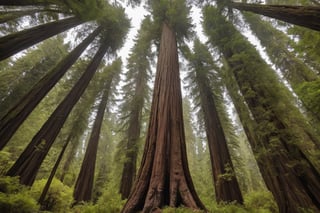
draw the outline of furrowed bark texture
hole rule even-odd
[[[244,11],[248,11],[280,20],[293,24],[309,28],[320,32],[320,7],[310,6],[304,6],[282,5],[265,5],[257,4],[235,3],[231,3],[231,7]]]
[[[6,36],[0,38],[0,61],[5,59],[31,46],[51,37],[83,23],[83,21],[76,17],[71,17],[69,18],[52,22],[38,26],[18,32],[10,34]]]
[[[55,85],[67,71],[75,62],[82,53],[87,47],[101,31],[101,28],[99,27],[92,33],[67,56],[63,59],[47,74],[18,102],[15,106],[11,108],[9,112],[2,118],[0,120],[0,150],[4,148],[14,134],[23,122],[40,102],[45,96]]]
[[[69,114],[74,106],[80,98],[83,93],[91,80],[108,48],[108,44],[103,43],[99,49],[81,77],[65,98],[59,105],[35,136],[14,164],[7,173],[8,176],[20,176],[20,183],[27,185],[32,185],[35,179],[37,173],[44,159],[52,145]]]
[[[269,190],[273,193],[281,213],[291,212],[292,213],[298,213],[300,208],[312,209],[317,212],[320,207],[320,196],[318,192],[320,189],[320,175],[314,166],[307,157],[304,150],[301,146],[302,141],[306,144],[312,140],[304,130],[293,125],[297,120],[292,121],[289,119],[294,111],[290,101],[286,97],[281,96],[284,88],[280,86],[275,75],[260,57],[258,53],[251,45],[234,27],[221,16],[217,10],[212,7],[208,7],[204,13],[216,15],[205,19],[205,26],[207,33],[213,26],[216,34],[210,34],[210,41],[218,46],[226,59],[229,66],[234,76],[239,88],[256,124],[256,133],[258,137],[257,143],[253,147],[253,151],[258,151],[255,153],[263,177]],[[288,106],[278,105],[279,100],[289,105]],[[295,130],[304,135],[302,138],[297,135]],[[254,64],[249,62],[248,59],[254,61]],[[275,88],[269,87],[273,84]],[[295,141],[296,137],[300,141]],[[229,41],[224,38],[230,38]]]
[[[108,99],[109,92],[109,88],[104,91],[103,96],[99,105],[98,109],[90,137],[87,147],[86,151],[76,183],[73,195],[76,204],[82,201],[90,201],[92,198],[93,187],[95,170],[96,159],[97,153],[100,134],[102,124],[103,120]]]
[[[222,128],[221,124],[209,82],[209,80],[200,72],[196,72],[196,80],[199,88],[200,94],[200,98],[201,108],[203,112],[207,138],[208,140],[208,145],[210,153],[210,157],[215,188],[215,197],[218,202],[230,202],[235,201],[239,203],[243,203],[243,199],[237,179],[234,173],[233,165],[231,159],[227,145],[227,143],[224,132]],[[227,174],[227,172],[232,172],[232,174]],[[227,171],[228,168],[232,171]]]
[[[148,132],[142,161],[135,185],[122,211],[125,213],[132,213],[141,210],[144,212],[150,212],[166,206],[176,207],[180,205],[195,209],[204,209],[203,205],[196,194],[189,171],[186,154],[185,139],[182,112],[182,101],[180,83],[178,58],[175,34],[169,26],[164,23],[163,25],[159,56],[158,59],[157,70]]]

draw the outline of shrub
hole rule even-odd
[[[273,213],[278,212],[278,208],[276,203],[272,195],[269,191],[257,191],[251,193],[246,196],[245,197],[245,204],[246,208],[253,212],[266,213],[271,212],[269,213]]]
[[[19,181],[18,177],[10,177],[6,176],[4,177],[0,177],[0,212],[13,213],[26,213],[37,212],[39,208],[38,204],[37,206],[37,201],[31,196],[27,187],[20,184]]]
[[[68,212],[71,205],[73,201],[72,190],[71,188],[65,185],[60,181],[59,180],[54,178],[49,189],[43,204],[44,209],[49,211],[56,212]],[[45,185],[47,181],[47,179],[42,179],[35,182],[31,190],[31,192],[37,200],[40,196]]]

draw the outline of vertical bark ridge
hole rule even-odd
[[[196,209],[205,209],[195,192],[187,164],[184,130],[182,112],[182,104],[177,47],[175,34],[165,22],[163,25],[157,69],[152,105],[146,144],[141,165],[134,188],[129,198],[122,211],[122,212],[127,213],[135,212],[141,210],[144,212],[149,212],[167,205],[174,207],[181,205]]]

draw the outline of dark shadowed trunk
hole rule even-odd
[[[0,0],[0,5],[9,6],[19,6],[36,5],[48,5],[48,4],[50,1],[45,2],[47,1],[37,0]]]
[[[108,43],[102,43],[99,49],[81,77],[68,94],[51,115],[26,148],[15,163],[7,173],[7,175],[12,176],[20,176],[20,183],[27,185],[32,185],[34,181],[39,168],[44,159],[47,154],[64,123],[73,107],[77,102],[87,87],[89,83],[97,69],[103,57],[108,49]]]
[[[58,167],[61,161],[67,147],[71,140],[71,136],[70,134],[66,141],[60,152],[60,153],[52,170],[51,171],[50,176],[49,176],[47,181],[44,187],[40,197],[38,201],[38,202],[41,206],[41,210],[47,210],[45,205],[44,204],[45,198],[49,189],[50,186],[54,177]]]
[[[130,213],[139,211],[148,212],[167,206],[176,207],[182,205],[195,209],[203,209],[204,207],[197,195],[194,188],[189,171],[186,153],[184,129],[182,111],[182,101],[180,83],[177,46],[175,34],[169,26],[164,22],[162,32],[155,84],[150,118],[144,153],[141,164],[134,187],[122,211],[125,213]]]
[[[66,19],[56,21],[48,23],[28,29],[18,32],[10,34],[6,36],[0,38],[0,61],[5,59],[31,46],[51,37],[83,23],[83,21],[76,17],[71,17]]]
[[[257,4],[235,3],[231,3],[230,6],[237,9],[244,11],[249,11],[258,14],[274,18],[293,24],[309,28],[315,30],[320,31],[320,7],[310,6],[304,6],[282,5],[265,5]]]
[[[10,139],[14,134],[23,122],[39,103],[45,96],[55,85],[67,71],[71,67],[86,48],[94,39],[100,32],[101,28],[99,27],[92,33],[67,56],[62,60],[45,76],[14,106],[8,112],[4,117],[0,119],[0,151],[8,143]]]
[[[196,81],[199,88],[200,94],[200,99],[201,107],[203,114],[208,142],[209,149],[214,183],[215,187],[215,197],[218,202],[230,202],[235,201],[239,203],[243,203],[243,199],[237,179],[234,173],[233,165],[231,159],[227,145],[227,143],[224,132],[222,128],[218,113],[216,107],[213,94],[210,86],[209,81],[205,75],[200,70],[196,72]]]
[[[92,130],[85,154],[79,174],[76,182],[74,191],[73,196],[76,204],[82,201],[90,201],[92,198],[93,187],[95,170],[96,159],[97,153],[100,134],[102,124],[107,103],[109,93],[110,83],[109,81],[109,86],[104,91],[103,96],[99,105],[97,114],[96,115]]]

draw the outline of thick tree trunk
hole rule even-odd
[[[92,33],[80,44],[67,56],[62,60],[45,76],[7,113],[4,117],[0,119],[0,150],[4,148],[14,134],[23,122],[39,103],[61,78],[66,72],[75,62],[82,53],[87,47],[101,31],[101,28],[99,27]]]
[[[257,4],[235,3],[229,3],[231,7],[238,9],[242,11],[249,11],[258,14],[281,20],[289,23],[305,27],[315,30],[320,31],[320,7],[310,6],[304,6],[282,5],[265,5]]]
[[[215,34],[210,35],[211,42],[217,45],[226,59],[229,66],[233,73],[253,118],[257,125],[256,133],[258,136],[256,147],[260,150],[254,149],[260,168],[268,189],[272,192],[279,206],[280,212],[287,212],[296,213],[300,212],[299,208],[309,208],[315,210],[319,210],[320,206],[320,181],[320,176],[301,148],[301,143],[308,144],[312,140],[304,130],[304,129],[293,125],[292,123],[301,122],[299,118],[291,118],[292,114],[299,112],[290,105],[292,104],[285,95],[284,88],[280,86],[274,73],[262,59],[247,40],[236,30],[232,24],[228,22],[212,7],[208,7],[205,12],[206,14],[215,15],[205,19],[206,29],[215,28]],[[304,134],[303,138],[297,135],[297,130],[300,134]],[[282,100],[282,105],[277,104]],[[256,63],[250,63],[249,59]],[[231,39],[226,41],[226,37]]]
[[[215,194],[217,202],[230,202],[235,201],[239,203],[243,203],[243,199],[237,179],[234,173],[233,164],[228,150],[227,143],[224,132],[222,128],[221,124],[211,89],[205,76],[201,76],[199,72],[196,73],[196,78],[200,93],[200,98],[201,108],[203,112],[207,138],[208,140],[208,145],[210,153],[210,157],[215,188]]]
[[[69,114],[72,109],[79,99],[85,90],[91,80],[108,48],[107,44],[103,42],[91,62],[87,67],[84,73],[65,98],[59,105],[32,140],[23,152],[15,163],[7,173],[7,175],[12,176],[20,176],[20,183],[27,185],[32,185],[34,181],[40,166],[52,145]]]
[[[48,23],[28,29],[18,32],[10,34],[6,36],[0,38],[0,61],[5,59],[31,46],[51,37],[83,23],[83,21],[76,17],[71,17],[66,19],[56,21]]]
[[[76,204],[82,201],[90,201],[92,198],[93,187],[95,170],[96,159],[97,153],[100,134],[102,124],[107,103],[108,99],[109,92],[109,88],[106,88],[100,103],[98,109],[90,137],[82,164],[75,186],[73,196]],[[109,86],[110,86],[110,81]]]
[[[204,209],[203,205],[196,194],[190,175],[187,161],[183,120],[182,111],[182,101],[180,83],[178,57],[175,34],[165,22],[163,25],[157,69],[149,127],[143,156],[140,168],[135,185],[122,211],[125,213],[130,213],[139,211],[148,212],[167,206],[176,207],[180,205],[196,209]]]
[[[39,208],[42,210],[47,210],[44,204],[45,198],[46,196],[53,179],[56,173],[58,167],[61,161],[67,147],[71,140],[72,136],[70,134],[66,141],[60,153],[52,170],[51,171],[50,175],[46,183],[39,199],[38,202],[39,203],[41,207]]]

